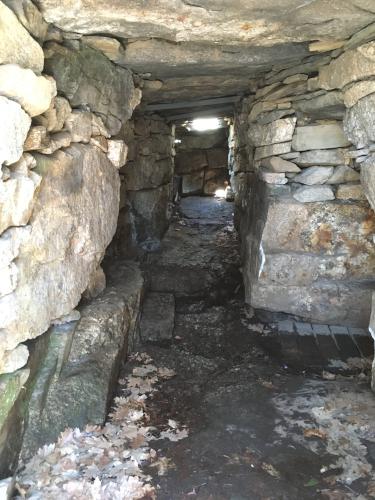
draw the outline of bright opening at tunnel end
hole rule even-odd
[[[221,127],[221,122],[219,118],[198,118],[193,120],[191,126],[193,130],[198,131],[202,131],[215,130]]]

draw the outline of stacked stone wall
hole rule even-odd
[[[216,190],[225,188],[225,183],[229,181],[228,166],[228,145],[227,128],[223,128],[213,131],[201,132],[189,132],[181,128],[177,132],[176,136],[181,142],[176,145],[176,175],[180,177],[180,191],[183,196],[194,195],[214,195]]]
[[[371,308],[371,295],[374,288],[375,260],[373,237],[375,226],[375,216],[368,202],[373,206],[375,137],[374,107],[375,44],[364,39],[358,33],[342,47],[326,56],[303,62],[300,66],[269,73],[254,95],[242,102],[234,121],[232,145],[232,176],[237,193],[237,205],[242,243],[246,300],[255,308],[287,313],[316,322],[368,327]],[[260,204],[255,201],[260,184],[264,186],[266,199]],[[247,221],[254,217],[258,222],[256,229]]]
[[[139,271],[129,268],[123,272],[123,283],[96,298],[106,287],[106,278],[100,264],[116,230],[120,201],[120,171],[126,163],[127,151],[124,129],[141,97],[140,81],[127,69],[115,63],[78,36],[66,34],[46,23],[32,1],[10,2],[0,3],[0,110],[2,118],[0,126],[0,474],[5,475],[14,470],[26,427],[30,429],[24,444],[25,453],[32,451],[47,439],[55,437],[67,425],[81,425],[88,421],[100,423],[105,419],[108,402],[121,355],[136,341],[136,326],[143,284]],[[91,313],[85,306],[75,309],[82,299],[94,300]],[[102,404],[95,400],[93,385]],[[80,409],[71,410],[79,400]],[[92,312],[95,322],[88,319]],[[48,415],[53,405],[54,415]]]

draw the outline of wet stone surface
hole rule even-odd
[[[344,356],[336,344],[329,350],[323,340],[333,341],[331,336],[320,334],[318,344],[314,335],[300,335],[297,329],[290,335],[278,332],[274,325],[262,324],[255,318],[248,318],[243,304],[241,287],[226,279],[224,271],[219,281],[210,283],[212,287],[221,287],[221,293],[208,293],[207,298],[179,296],[176,301],[173,337],[170,341],[146,344],[143,349],[155,360],[155,364],[176,370],[176,376],[165,382],[152,399],[150,413],[153,426],[167,419],[175,419],[189,429],[189,436],[177,443],[160,439],[155,445],[159,455],[169,458],[169,467],[161,474],[151,470],[158,498],[163,500],[192,498],[212,500],[273,499],[293,500],[310,499],[360,499],[375,498],[375,401],[369,387],[370,358],[360,357],[351,336],[349,352]],[[181,210],[185,217],[176,220],[168,237],[172,239],[176,227],[184,231],[195,231],[195,245],[199,246],[199,238],[206,249],[211,245],[212,254],[231,255],[230,266],[239,265],[236,259],[237,243],[228,227],[231,219],[230,205],[221,209],[220,216],[215,220],[215,201],[201,200],[196,204],[192,198],[185,200]],[[228,235],[218,240],[218,234]],[[327,330],[315,327],[321,333]],[[226,272],[234,271],[226,266]]]

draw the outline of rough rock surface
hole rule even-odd
[[[56,85],[53,79],[42,76],[36,76],[33,71],[9,64],[0,66],[0,94],[19,103],[26,112],[32,117],[39,115],[46,111],[50,106],[52,98],[56,96]]]
[[[375,266],[374,253],[371,237],[375,222],[374,214],[365,203],[355,205],[351,203],[299,203],[288,197],[275,197],[270,200],[269,208],[263,216],[263,225],[258,226],[257,232],[253,228],[251,237],[246,240],[244,257],[245,289],[248,301],[253,307],[275,311],[282,311],[300,316],[307,320],[335,324],[345,324],[366,327],[369,320],[371,296],[371,281],[374,275]]]
[[[169,293],[160,293],[150,292],[146,297],[142,309],[142,314],[140,322],[141,341],[156,341],[171,340],[173,335],[175,311],[175,304],[174,295]]]
[[[14,13],[2,2],[0,2],[0,64],[17,64],[25,68],[29,68],[38,73],[42,72],[44,61],[44,57],[42,47],[32,37],[19,21]]]
[[[342,127],[339,123],[334,124],[326,124],[298,127],[296,127],[296,132],[292,142],[292,148],[296,151],[303,151],[317,149],[327,149],[344,147],[350,144],[344,134]]]
[[[17,162],[21,157],[25,140],[31,124],[31,119],[22,109],[20,105],[0,95],[0,115],[8,118],[5,120],[1,120],[0,127],[0,164],[8,165]]]
[[[123,122],[131,117],[134,107],[139,104],[140,97],[139,90],[135,89],[131,73],[127,70],[116,66],[102,54],[88,47],[82,46],[79,51],[55,44],[50,44],[46,52],[45,71],[55,78],[58,91],[68,98],[71,106],[78,106],[84,103],[101,116],[110,133],[113,135],[118,133]]]
[[[352,107],[347,112],[344,121],[344,129],[347,136],[351,142],[355,144],[357,148],[362,148],[368,146],[370,143],[375,142],[375,117],[374,113],[375,107],[375,93],[361,99]]]
[[[333,200],[335,197],[333,190],[330,186],[313,185],[311,186],[305,186],[297,188],[293,194],[293,197],[298,201],[303,203],[320,202]],[[309,168],[314,168],[313,166]]]
[[[364,189],[364,191],[367,197],[369,202],[375,212],[375,157],[370,157],[362,164],[361,169],[361,183]]]
[[[307,168],[303,170],[304,171],[293,178],[294,183],[295,182],[308,185],[323,184],[332,176],[334,170],[333,167],[312,166]]]
[[[123,262],[117,264],[106,290],[89,304],[80,307],[81,319],[77,322],[73,322],[51,328],[47,353],[37,373],[29,407],[29,417],[23,445],[22,456],[29,456],[42,445],[55,440],[66,427],[82,428],[88,423],[103,424],[107,416],[108,406],[113,395],[121,361],[126,356],[129,345],[133,350],[138,334],[137,328],[143,285],[143,279],[136,264]]]
[[[2,330],[1,341],[2,349],[12,349],[20,342],[26,339],[38,336],[46,330],[52,320],[70,312],[78,303],[82,293],[87,287],[90,276],[103,257],[105,249],[111,240],[115,231],[119,204],[119,180],[117,172],[105,155],[88,146],[76,144],[49,157],[36,154],[37,164],[36,170],[43,178],[30,223],[31,229],[29,238],[24,241],[17,262],[19,273],[19,281],[17,289],[12,293],[0,299],[0,326]]]

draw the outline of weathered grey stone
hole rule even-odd
[[[255,151],[254,160],[258,160],[272,156],[291,152],[292,142],[285,142],[287,143],[282,143],[270,145],[269,146],[257,147]]]
[[[207,169],[204,174],[204,186],[203,190],[204,194],[209,195],[214,195],[218,189],[225,190],[229,179],[227,170],[222,168],[214,168],[212,169]]]
[[[357,171],[350,167],[346,165],[340,165],[335,168],[333,173],[331,177],[325,182],[328,184],[339,184],[357,181],[360,179],[360,175]]]
[[[253,189],[254,196],[246,214],[252,221],[256,216],[257,224],[250,226],[251,230],[249,237],[249,226],[242,226],[246,230],[247,238],[243,240],[243,264],[246,298],[246,302],[257,308],[293,314],[303,317],[307,321],[358,326],[364,326],[368,324],[371,290],[368,286],[368,281],[374,275],[374,265],[372,236],[375,218],[373,213],[365,204],[341,201],[340,203],[299,203],[288,197],[274,197],[268,201],[268,208],[259,207],[259,201],[264,199],[266,192],[259,193],[260,189],[257,183]],[[322,185],[319,189],[329,187]],[[318,189],[312,187],[302,189]]]
[[[10,374],[1,375],[0,378],[0,431],[3,426],[17,398],[29,376],[29,369],[21,369],[14,373]]]
[[[275,103],[262,101],[257,103],[253,106],[252,106],[248,119],[250,123],[252,122],[256,122],[258,118],[259,115],[268,112],[275,110],[277,108],[277,104]]]
[[[308,80],[308,75],[300,73],[288,77],[285,79],[284,79],[283,83],[286,85],[294,83]]]
[[[249,127],[248,135],[250,143],[255,146],[265,146],[279,143],[283,143],[292,140],[294,130],[297,118],[293,117],[294,118],[286,118],[277,120],[267,125],[262,125],[254,124]]]
[[[345,51],[339,58],[335,59],[327,66],[321,67],[319,74],[319,83],[321,87],[328,90],[337,88],[341,89],[346,85],[352,82],[374,76],[375,52],[375,42],[372,41],[355,49]]]
[[[257,123],[260,124],[265,125],[287,116],[292,115],[295,113],[294,109],[278,109],[273,111],[260,113],[257,117]]]
[[[261,169],[260,175],[261,179],[267,183],[270,184],[282,185],[287,183],[288,179],[285,177],[285,173],[281,173],[269,172],[262,170]]]
[[[32,117],[39,115],[46,111],[50,106],[52,98],[56,96],[56,86],[53,79],[42,76],[36,76],[32,70],[23,68],[14,64],[7,64],[0,66],[0,94],[19,103],[26,112]]]
[[[10,499],[14,496],[15,480],[15,479],[11,477],[1,480],[0,481],[0,499],[3,500],[12,500]]]
[[[271,92],[264,98],[271,102],[274,101],[285,100],[286,97],[290,98],[290,96],[295,96],[305,94],[307,90],[307,81],[300,81],[298,82],[287,85],[283,85],[282,87],[276,89]]]
[[[203,189],[204,179],[204,171],[194,172],[190,174],[184,174],[182,180],[182,193],[191,195],[192,194],[196,194],[201,193]]]
[[[190,173],[195,171],[204,169],[208,165],[208,161],[207,156],[205,152],[201,150],[195,150],[197,151],[183,152],[184,151],[178,152],[175,158],[175,170],[177,174],[183,174]]]
[[[355,144],[358,149],[368,146],[370,143],[375,142],[375,94],[371,94],[361,99],[352,107],[346,113],[344,121],[344,129],[345,133],[351,142]]]
[[[341,92],[336,91],[334,92],[329,92],[311,99],[296,101],[293,104],[294,109],[303,113],[314,119],[334,119],[339,120],[343,118],[345,113],[344,97]]]
[[[105,249],[111,240],[116,229],[119,201],[119,179],[117,171],[111,164],[104,154],[87,145],[75,144],[64,151],[60,151],[50,156],[36,154],[37,165],[36,172],[43,177],[39,193],[35,199],[31,227],[30,237],[24,242],[17,258],[17,266],[19,270],[19,283],[14,292],[0,299],[1,352],[12,349],[21,342],[27,339],[36,337],[45,331],[52,320],[70,312],[78,303],[83,292],[87,287],[90,277],[103,257]]]
[[[304,186],[299,188],[293,193],[293,197],[298,201],[302,203],[309,203],[314,202],[329,201],[335,199],[335,196],[331,187],[326,185],[321,186]]]
[[[47,145],[47,129],[43,126],[34,126],[30,128],[30,129],[23,147],[23,151],[30,151],[37,150],[41,149]]]
[[[79,50],[74,50],[53,43],[48,46],[46,53],[45,69],[56,79],[58,91],[68,98],[72,106],[78,106],[84,103],[90,106],[91,110],[100,115],[109,131],[113,135],[118,133],[122,123],[130,118],[134,109],[140,100],[140,93],[134,86],[131,73],[127,70],[114,65],[105,56],[90,48],[84,46]]]
[[[168,227],[170,217],[169,204],[171,200],[171,184],[166,184],[157,188],[137,191],[128,191],[128,198],[131,203],[135,235],[137,235],[137,241],[140,246],[145,245],[147,250],[147,242],[157,242],[161,239]]]
[[[89,112],[75,110],[68,115],[64,123],[66,128],[70,133],[71,138],[71,142],[78,142],[89,143],[92,131],[91,118],[91,113]]]
[[[327,166],[312,166],[302,170],[304,171],[295,177],[294,176],[294,181],[303,184],[310,185],[324,184],[332,175],[334,170],[333,167]]]
[[[337,149],[332,149],[328,150],[318,150],[304,151],[300,153],[294,160],[295,163],[302,167],[312,166],[317,165],[325,166],[334,165],[341,165],[347,163],[346,152],[345,150]]]
[[[142,341],[153,341],[172,340],[174,327],[175,305],[174,295],[169,293],[160,293],[152,292],[147,294],[142,310],[142,314],[140,324],[140,333]]]
[[[137,323],[143,286],[143,280],[136,263],[117,264],[116,270],[118,278],[110,282],[106,290],[89,304],[80,307],[81,317],[79,321],[51,328],[47,354],[41,364],[37,374],[29,406],[29,418],[23,442],[22,457],[28,457],[45,443],[53,442],[66,427],[76,427],[83,428],[87,423],[103,425],[114,392],[121,361],[125,358],[128,348],[133,348],[137,335]]]
[[[173,170],[173,162],[171,158],[167,159],[157,160],[152,157],[145,157],[139,156],[136,161],[128,162],[126,165],[123,173],[124,177],[124,183],[127,190],[134,191],[145,189],[156,188],[171,181]]]
[[[12,373],[26,365],[29,356],[29,352],[27,346],[20,343],[16,348],[10,351],[5,351],[2,357],[0,364],[0,374]]]
[[[228,168],[228,149],[226,148],[213,148],[208,150],[207,151],[207,157],[208,167],[211,169],[222,168]]]
[[[353,106],[361,99],[366,96],[370,94],[375,93],[375,81],[372,80],[365,81],[359,82],[351,86],[344,91],[344,101],[345,105],[349,108]]]
[[[87,287],[83,294],[83,298],[86,300],[91,300],[97,297],[101,293],[105,290],[106,286],[106,277],[104,272],[101,266],[97,266],[99,267],[93,272],[91,276]],[[75,318],[78,319],[80,318]]]
[[[37,73],[42,72],[44,61],[44,57],[42,48],[32,37],[25,28],[21,25],[16,16],[4,3],[0,2],[0,64],[17,64],[22,67],[31,69]]]
[[[344,132],[340,124],[336,123],[337,124],[327,124],[315,125],[300,127],[296,127],[292,143],[292,148],[297,151],[303,151],[315,149],[327,149],[345,147],[350,144],[344,134]]]
[[[294,172],[298,173],[301,169],[294,163],[293,163],[277,156],[261,160],[261,165],[269,170],[273,172]]]
[[[363,189],[362,185],[358,183],[354,184],[343,184],[338,186],[336,193],[336,198],[346,200],[344,199],[359,200],[366,200],[366,196]]]
[[[365,193],[370,204],[375,212],[375,157],[372,156],[365,161],[361,166],[361,171],[360,176],[362,185]]]
[[[22,109],[20,105],[0,95],[0,115],[7,118],[0,121],[0,164],[5,163],[5,165],[9,165],[19,160],[22,154],[25,140],[31,124],[31,119]]]

